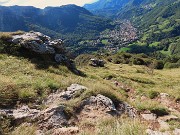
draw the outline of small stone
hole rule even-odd
[[[150,129],[147,129],[146,131],[147,135],[171,135],[171,133],[167,132],[154,131]]]
[[[169,97],[169,94],[165,93],[160,93],[160,97],[162,98],[166,98]]]
[[[180,129],[177,129],[177,128],[173,131],[174,135],[180,135]]]
[[[79,128],[77,127],[64,127],[56,129],[53,135],[58,135],[56,134],[60,135],[63,135],[68,134],[66,135],[73,134],[77,134],[79,132]]]
[[[68,100],[72,98],[75,94],[79,92],[80,94],[84,92],[84,91],[88,89],[84,86],[77,84],[72,84],[71,86],[67,88],[67,91],[62,92],[60,97],[62,97],[64,99]]]
[[[149,121],[155,121],[157,119],[157,115],[152,113],[148,113],[150,114],[141,114],[142,118]]]
[[[160,130],[169,130],[170,128],[169,124],[168,123],[161,120],[158,120],[158,121],[160,125]]]

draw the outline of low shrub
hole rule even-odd
[[[36,135],[37,127],[33,125],[25,123],[26,124],[23,124],[16,128],[11,134],[12,135]]]
[[[162,116],[170,114],[169,113],[167,109],[165,108],[159,107],[161,108],[155,108],[150,111],[158,116]]]
[[[159,92],[154,91],[150,91],[148,92],[148,96],[151,100],[152,99],[156,98],[159,94]]]
[[[180,63],[172,63],[168,62],[164,64],[166,65],[164,67],[169,69],[174,68],[179,68],[180,67]]]
[[[14,106],[18,100],[18,93],[16,89],[16,86],[14,85],[7,85],[5,86],[1,86],[0,91],[0,107],[5,108]]]

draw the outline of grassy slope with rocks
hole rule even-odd
[[[60,65],[51,65],[45,68],[38,68],[36,63],[32,63],[32,59],[3,53],[0,53],[0,108],[15,106],[22,104],[28,104],[29,106],[33,106],[33,104],[37,104],[51,93],[57,90],[63,90],[72,83],[77,83],[86,86],[89,90],[84,92],[81,96],[70,100],[63,104],[67,105],[70,111],[73,113],[73,108],[78,106],[79,103],[84,99],[92,95],[101,94],[115,100],[125,101],[134,106],[137,110],[141,112],[149,110],[154,113],[158,112],[163,113],[170,113],[179,117],[180,115],[178,106],[178,102],[180,98],[180,84],[179,86],[180,79],[179,68],[173,69],[153,70],[153,73],[149,74],[149,68],[144,66],[121,64],[114,64],[110,62],[106,63],[105,67],[99,68],[92,67],[88,65],[79,66],[78,68],[87,76],[84,77],[75,75],[64,66]],[[82,134],[106,134],[103,130],[108,128],[107,132],[110,134],[129,134],[131,133],[137,135],[145,133],[146,125],[140,120],[134,120],[124,117],[117,120],[112,119],[97,123],[81,123]],[[13,135],[29,133],[27,132],[29,131],[33,132],[30,134],[35,134],[36,125],[30,126],[22,125],[13,131]],[[8,132],[11,124],[7,121],[3,121],[0,126],[0,132]],[[170,98],[167,104],[163,104],[159,97],[160,92],[169,94]],[[128,92],[121,87],[117,87],[113,82],[117,81],[121,84],[132,89]],[[40,61],[34,57],[33,59],[44,65],[49,63],[46,61]],[[169,108],[172,108],[179,111],[173,112],[170,112]],[[176,122],[172,123],[172,127],[176,126]],[[110,77],[110,80],[105,78]],[[44,106],[40,106],[42,109]]]

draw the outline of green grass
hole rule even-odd
[[[169,28],[162,30],[162,32],[166,32],[164,33],[172,31],[174,28],[173,27],[169,27]]]
[[[66,67],[61,65],[55,67],[50,65],[47,69],[41,69],[37,68],[36,64],[32,63],[27,59],[8,55],[4,54],[0,54],[0,106],[6,106],[15,105],[18,100],[24,103],[34,102],[36,100],[41,100],[52,92],[56,91],[57,89],[61,91],[73,83],[77,83],[85,86],[89,89],[82,94],[78,94],[71,100],[65,103],[58,103],[67,105],[68,112],[73,113],[75,107],[78,107],[82,100],[87,98],[92,95],[102,94],[110,98],[114,101],[118,100],[127,102],[133,106],[140,111],[149,110],[159,115],[168,113],[167,107],[163,105],[159,102],[153,99],[157,97],[160,92],[168,93],[172,99],[172,101],[178,99],[180,94],[180,68],[174,69],[155,70],[153,75],[148,74],[145,66],[122,64],[121,65],[108,62],[105,66],[101,68],[97,68],[86,65],[82,66],[78,66],[79,71],[80,70],[87,75],[84,77],[78,76],[69,71]],[[112,120],[107,126],[107,131],[103,132],[102,130],[105,129],[106,124],[101,127],[95,127],[97,128],[105,134],[106,132],[110,134],[121,134],[122,132],[135,134],[142,134],[138,132],[143,129],[140,127],[134,127],[135,124],[139,123],[139,121],[133,121],[127,120],[127,123],[123,123],[119,120]],[[129,87],[134,89],[134,93],[130,96],[134,96],[134,100],[133,102],[127,97],[129,97],[128,93],[124,92],[121,88],[114,85],[114,81],[121,82]],[[146,96],[147,100],[142,100],[140,96]],[[22,127],[18,127],[14,132],[17,133]],[[111,78],[110,80],[106,80],[107,76]],[[23,133],[29,130],[27,128],[24,132],[22,129],[22,133]],[[28,127],[30,128],[34,129],[34,127]]]
[[[121,48],[119,52],[126,52],[130,50],[130,48],[126,47],[122,47],[124,48]]]
[[[101,40],[102,44],[107,45],[109,44],[108,40],[102,40],[102,42]]]
[[[156,47],[161,43],[159,42],[154,42],[149,45],[151,47]]]

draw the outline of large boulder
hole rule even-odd
[[[36,54],[41,55],[43,58],[48,59],[49,59],[56,62],[58,64],[62,64],[64,65],[70,70],[74,73],[80,75],[81,73],[81,72],[77,70],[75,64],[74,65],[74,61],[71,60],[68,52],[65,48],[61,39],[52,40],[50,37],[38,32],[30,31],[32,32],[27,32],[16,35],[12,35],[12,37],[8,42],[15,44],[19,44],[21,48],[26,48],[26,50],[34,55],[35,58]]]
[[[20,35],[16,35],[12,36],[12,38],[11,42],[17,44],[17,43],[26,48],[29,49],[34,52],[42,54],[55,54],[56,52],[53,45],[52,44],[53,40],[52,42],[51,38],[39,32],[35,32],[31,31],[33,32],[28,32]],[[61,40],[60,42],[55,44],[55,45],[62,44]]]
[[[110,111],[116,111],[115,105],[114,105],[113,101],[109,98],[100,94],[99,94],[95,97],[96,96],[91,96],[86,102],[87,104],[91,104],[91,105],[95,104],[100,107],[103,107]]]
[[[97,59],[91,59],[90,61],[90,65],[96,67],[104,67],[105,62],[103,60]]]
[[[53,54],[55,55],[61,53],[61,55],[66,52],[65,51],[63,44],[63,41],[60,39],[52,40],[50,37],[39,32],[38,32],[30,31],[32,32],[28,32],[21,34],[17,35],[13,35],[11,40],[9,41],[15,44],[19,44],[23,47],[32,51],[36,53],[43,54]]]

